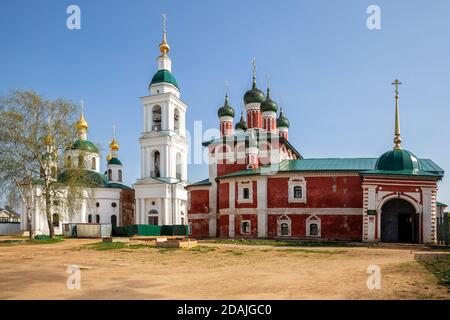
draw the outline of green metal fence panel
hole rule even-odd
[[[161,226],[155,225],[137,225],[137,233],[138,235],[147,236],[159,236],[162,234],[161,229],[162,229]]]
[[[442,217],[438,217],[437,220],[437,236],[438,244],[441,244],[450,245],[450,237],[449,220],[448,213],[445,213]]]
[[[112,231],[112,235],[118,237],[131,237],[135,235],[148,236],[188,236],[188,226],[182,225],[165,225],[161,226],[157,225],[130,225],[132,226],[113,227]]]

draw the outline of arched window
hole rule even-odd
[[[118,171],[118,178],[119,182],[122,182],[122,171],[120,168]]]
[[[306,236],[313,237],[321,237],[321,220],[318,216],[314,215],[312,215],[306,219]]]
[[[79,168],[83,168],[84,166],[84,157],[83,155],[79,155],[78,160],[78,166]]]
[[[288,223],[282,223],[281,226],[281,235],[284,236],[288,236],[289,234],[289,227]]]
[[[59,220],[59,215],[55,213],[54,215],[53,213],[52,219],[52,223],[53,227],[59,227],[60,219]]]
[[[179,133],[180,127],[180,113],[179,109],[175,108],[174,113],[174,131],[177,133]]]
[[[299,199],[301,199],[303,196],[302,187],[300,186],[295,186],[294,189],[294,198]]]
[[[94,156],[91,160],[91,166],[92,170],[96,170],[96,160]]]
[[[180,153],[177,153],[176,158],[176,178],[179,180],[183,179],[182,178],[182,158]]]
[[[88,223],[92,223],[92,216],[90,213],[88,216]]]
[[[151,173],[151,177],[160,177],[160,155],[159,151],[154,151],[153,154],[152,158],[153,162],[153,169]]]
[[[153,107],[152,114],[152,126],[151,131],[161,131],[161,118],[162,120],[161,113],[161,107],[158,105],[157,105]]]
[[[110,169],[109,168],[107,172],[108,174],[108,180],[111,181],[112,179],[112,170]]]
[[[149,211],[148,216],[148,224],[151,225],[158,225],[158,211],[153,209]]]
[[[111,225],[114,227],[118,226],[117,225],[117,217],[116,215],[112,215],[111,218]]]
[[[243,188],[243,199],[249,199],[250,197],[250,189],[248,188]]]
[[[96,216],[96,223],[100,223],[100,216],[98,213]]]
[[[244,234],[250,234],[251,229],[250,228],[250,221],[243,221],[241,224],[241,233]]]

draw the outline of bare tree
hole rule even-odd
[[[77,105],[65,99],[47,100],[32,91],[15,91],[0,100],[0,183],[9,191],[10,199],[20,198],[27,212],[29,229],[31,224],[32,206],[41,205],[44,209],[50,235],[54,237],[53,218],[54,207],[62,205],[67,212],[76,211],[81,199],[87,195],[86,189],[93,183],[86,178],[85,170],[72,170],[66,167],[64,160],[64,152],[69,149],[76,138],[74,123]],[[59,179],[60,173],[64,173],[64,179]],[[40,196],[41,202],[37,201],[37,192]]]

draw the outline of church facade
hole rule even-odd
[[[271,99],[269,88],[265,94],[257,88],[255,67],[254,65],[253,86],[244,96],[245,112],[234,126],[235,112],[226,96],[224,105],[218,110],[221,138],[202,143],[209,153],[209,178],[187,186],[190,201],[188,214],[190,230],[193,237],[249,238],[281,238],[347,240],[370,242],[436,243],[436,219],[438,182],[442,179],[444,171],[430,159],[420,159],[401,147],[400,125],[398,101],[398,86],[401,82],[395,81],[395,124],[394,147],[378,158],[304,158],[289,142],[289,122],[282,108],[278,114],[278,104]]]
[[[114,132],[113,137],[109,145],[109,152],[106,158],[106,171],[102,174],[100,170],[100,162],[101,156],[98,146],[87,139],[87,135],[89,126],[82,111],[80,117],[75,125],[78,133],[78,137],[63,154],[64,162],[64,167],[58,170],[56,160],[50,168],[51,172],[40,172],[52,177],[52,182],[61,182],[61,189],[54,192],[51,203],[52,227],[56,235],[63,233],[63,224],[70,223],[80,223],[109,224],[116,226],[132,224],[134,220],[134,193],[133,189],[123,184],[123,165],[119,159],[118,152],[120,147]],[[45,209],[45,202],[42,194],[43,190],[42,186],[43,182],[39,176],[33,180],[32,190],[28,190],[29,202],[32,198],[31,229],[38,235],[49,235],[49,229]],[[74,206],[75,201],[68,206],[64,183],[69,179],[77,179],[78,183],[85,185],[77,196],[77,207],[69,210],[69,206]],[[26,207],[22,203],[21,214],[21,230],[28,230],[28,221]],[[46,142],[48,155],[52,155],[51,144]]]

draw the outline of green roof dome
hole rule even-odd
[[[77,169],[73,170],[67,170],[61,173],[58,177],[58,182],[64,183],[70,181],[74,184],[89,187],[104,187],[107,183],[107,177],[101,174],[94,171],[86,170],[82,170]]]
[[[119,165],[123,166],[122,165],[121,161],[117,158],[112,158],[108,161],[108,165]]]
[[[225,100],[224,106],[220,108],[219,108],[218,112],[218,116],[220,117],[227,116],[234,117],[235,115],[235,113],[234,108],[229,105],[228,100],[228,95],[226,95]]]
[[[406,150],[400,149],[393,149],[383,154],[377,161],[375,167],[376,170],[394,171],[407,170],[416,171],[421,170],[421,165],[416,156],[410,152]]]
[[[261,108],[260,106],[261,112],[268,112],[270,111],[277,112],[278,108],[278,107],[275,101],[273,101],[270,97],[270,90],[271,89],[267,88],[267,92],[266,99],[265,101],[261,103]]]
[[[290,126],[290,121],[285,117],[283,108],[280,108],[280,114],[278,118],[277,119],[277,127],[279,128],[286,127],[284,128],[289,128]]]
[[[165,69],[160,69],[162,70],[158,70],[155,75],[154,75],[150,84],[150,86],[157,83],[163,83],[163,82],[172,84],[173,85],[177,88],[179,88],[177,82],[175,78],[170,71],[169,71]]]
[[[253,78],[253,82],[252,89],[251,89],[245,93],[244,98],[244,102],[245,104],[254,103],[261,103],[265,101],[265,96],[263,92],[259,90],[256,86],[256,80],[257,79]]]
[[[235,126],[235,130],[241,130],[245,131],[247,130],[247,126],[246,122],[244,118],[244,112],[241,112],[241,116],[240,120]]]
[[[87,140],[84,140],[80,139],[76,141],[70,146],[71,151],[72,150],[82,150],[87,152],[96,153],[97,153],[98,155],[99,151],[96,145],[91,142]]]

